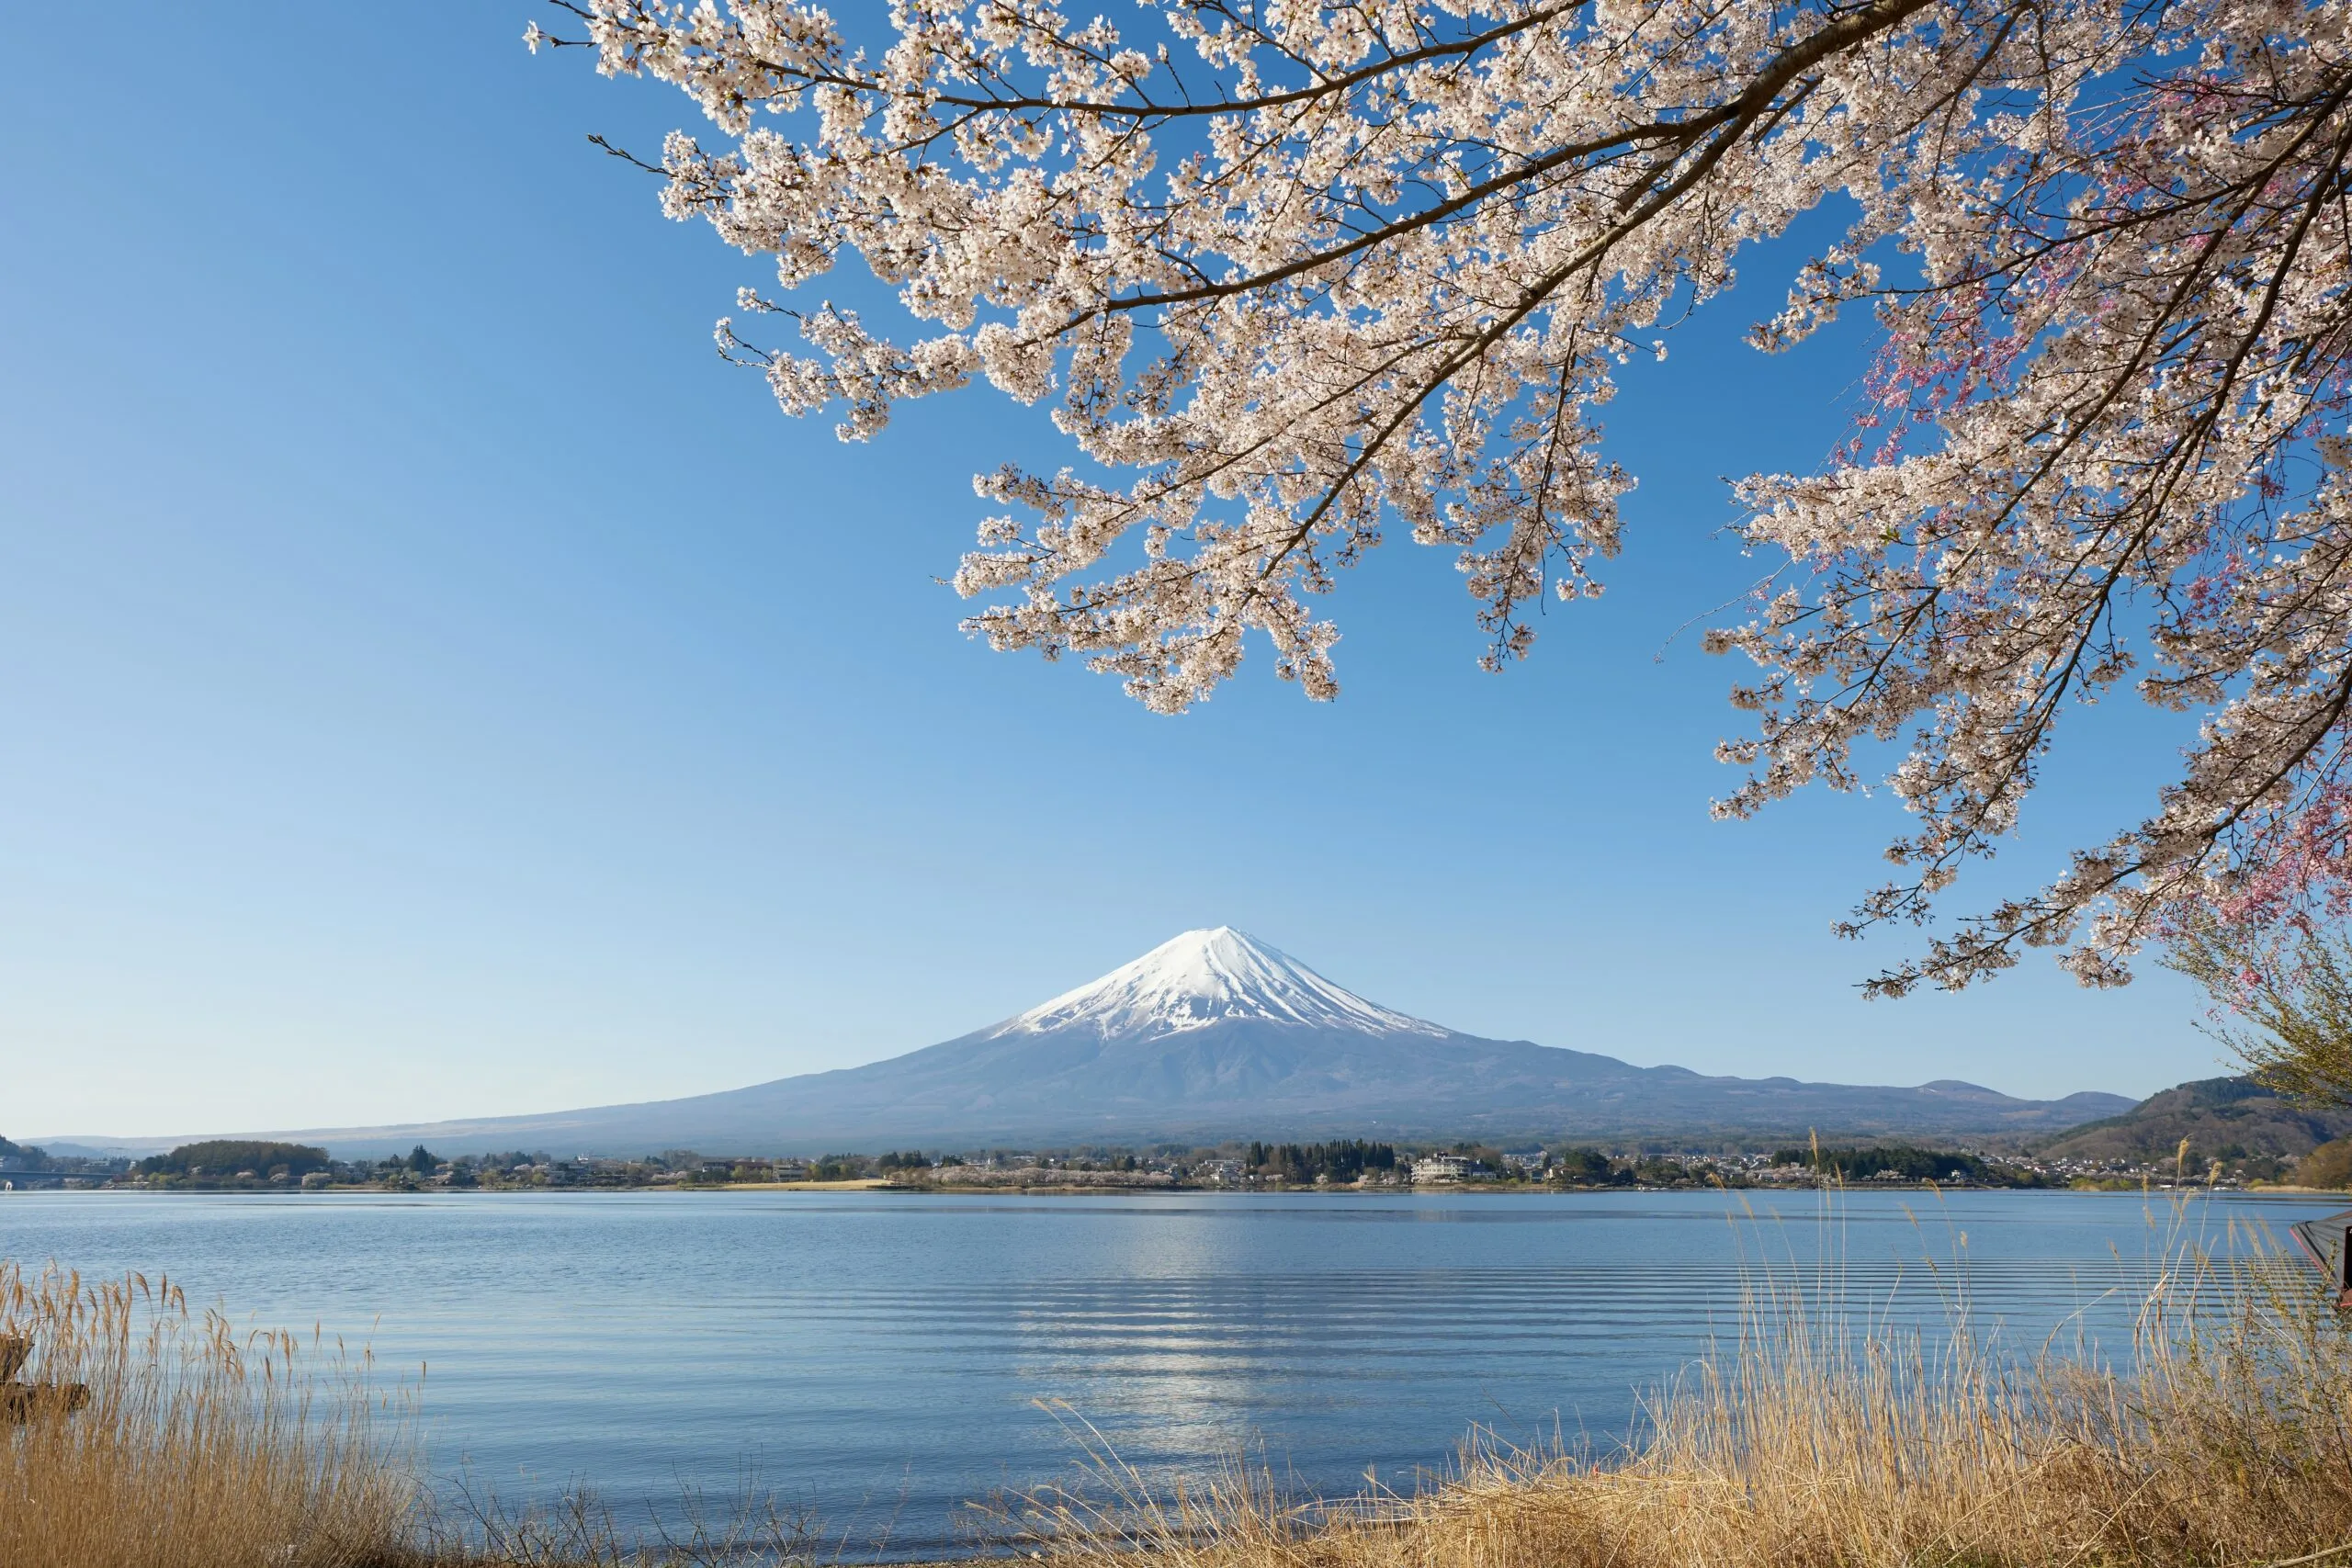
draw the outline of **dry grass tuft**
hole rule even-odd
[[[54,1268],[36,1276],[0,1261],[0,1568],[764,1568],[813,1562],[806,1521],[752,1493],[714,1500],[688,1489],[669,1518],[642,1532],[628,1532],[592,1494],[572,1491],[543,1506],[514,1509],[481,1495],[435,1507],[425,1485],[412,1403],[371,1391],[368,1358],[315,1336],[306,1342],[283,1332],[240,1333],[219,1312],[191,1313],[178,1287],[141,1276],[93,1284]]]
[[[1420,1495],[1363,1498],[1351,1507],[1285,1506],[1264,1477],[1236,1470],[1206,1487],[1158,1493],[1099,1448],[1092,1499],[1047,1494],[1015,1513],[1023,1548],[1080,1568],[1144,1553],[1156,1568],[2210,1568],[2352,1557],[2352,1336],[2298,1271],[2259,1259],[2220,1266],[2183,1247],[2171,1255],[2120,1366],[2052,1354],[2023,1364],[1994,1355],[1969,1330],[1963,1307],[1934,1338],[1857,1326],[1817,1281],[1754,1273],[1738,1347],[1649,1400],[1641,1440],[1607,1461],[1473,1450],[1453,1480]]]
[[[435,1510],[420,1530],[421,1555],[432,1568],[816,1568],[821,1546],[807,1512],[784,1509],[748,1475],[734,1495],[716,1499],[689,1485],[666,1516],[650,1517],[645,1527],[630,1531],[594,1491],[574,1487],[551,1499],[517,1506],[468,1486],[451,1507]],[[838,1568],[846,1560],[837,1551],[824,1561]]]
[[[177,1288],[137,1276],[92,1285],[54,1269],[35,1277],[0,1263],[0,1339],[17,1341],[18,1385],[32,1385],[0,1419],[0,1563],[53,1568],[375,1568],[407,1562],[417,1488],[406,1411],[369,1397],[365,1358],[280,1333],[240,1335],[216,1312],[192,1315]],[[62,1391],[84,1384],[88,1397],[78,1404]]]

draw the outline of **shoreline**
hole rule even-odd
[[[314,1198],[365,1196],[450,1197],[582,1196],[623,1194],[712,1194],[757,1192],[890,1193],[910,1196],[998,1196],[1125,1197],[1160,1195],[1241,1197],[1333,1196],[1356,1198],[1464,1196],[1501,1198],[1536,1196],[1663,1195],[1679,1193],[1986,1193],[2115,1196],[2213,1193],[2249,1199],[2352,1198],[2352,1189],[2324,1189],[2281,1184],[2211,1187],[2203,1182],[2130,1183],[2033,1186],[1931,1182],[1785,1182],[1731,1185],[1559,1185],[1534,1183],[1484,1182],[1359,1187],[1272,1186],[1242,1188],[1200,1184],[1035,1183],[905,1184],[870,1177],[827,1182],[658,1183],[607,1186],[393,1187],[351,1184],[310,1189],[266,1186],[201,1186],[183,1182],[165,1187],[82,1185],[0,1186],[0,1200],[37,1194]]]

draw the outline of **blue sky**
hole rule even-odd
[[[151,3],[110,12],[102,62],[69,11],[27,16],[23,71],[4,98],[0,344],[0,1133],[148,1134],[526,1111],[694,1092],[895,1055],[1010,1014],[1193,925],[1239,925],[1379,1001],[1466,1030],[1716,1071],[1899,1083],[1960,1076],[2020,1094],[2150,1090],[2219,1069],[2188,990],[2154,970],[2124,993],[2085,994],[2041,960],[1970,994],[1865,1004],[1852,984],[1905,950],[1905,933],[1841,944],[1827,928],[1879,874],[1887,802],[1809,797],[1749,825],[1711,821],[1732,667],[1672,637],[1755,574],[1725,539],[1724,474],[1815,465],[1837,433],[1867,334],[1855,329],[1775,361],[1736,343],[1778,296],[1769,254],[1608,412],[1614,453],[1643,477],[1608,599],[1550,615],[1532,664],[1485,676],[1468,602],[1445,556],[1396,543],[1341,584],[1340,702],[1310,705],[1256,657],[1235,687],[1182,719],[1155,718],[1080,668],[990,654],[956,630],[960,604],[941,586],[980,512],[968,478],[1007,457],[1057,457],[1042,416],[982,391],[912,408],[868,447],[779,415],[758,380],[713,356],[709,325],[765,268],[657,215],[651,182],[594,152],[586,131],[651,146],[685,101],[521,49],[522,6],[436,7],[429,28],[360,6],[286,7],[249,25]],[[2016,846],[1962,890],[1977,903],[2050,871],[2069,845],[2143,814],[2178,733],[2120,703],[2078,718]]]

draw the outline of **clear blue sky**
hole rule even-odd
[[[146,0],[108,12],[102,52],[71,8],[26,13],[6,96],[0,289],[0,1133],[144,1134],[528,1111],[695,1092],[896,1055],[1010,1014],[1193,925],[1239,925],[1382,1002],[1467,1030],[1717,1071],[1899,1083],[1961,1076],[2016,1093],[2143,1092],[2219,1069],[2185,987],[2157,972],[2122,994],[2084,994],[2041,961],[1969,995],[1865,1004],[1851,987],[1906,939],[1840,944],[1827,929],[1879,871],[1889,805],[1821,796],[1743,826],[1709,820],[1731,667],[1668,637],[1745,583],[1720,475],[1815,464],[1839,430],[1862,334],[1764,361],[1736,339],[1777,297],[1770,257],[1609,412],[1615,452],[1644,478],[1607,600],[1550,615],[1532,664],[1493,678],[1449,559],[1399,542],[1342,584],[1341,702],[1309,705],[1256,658],[1236,687],[1183,719],[1153,718],[1080,668],[994,655],[964,638],[943,587],[979,512],[968,477],[1009,454],[1054,458],[1043,420],[985,391],[911,409],[870,447],[780,416],[755,378],[714,358],[708,327],[765,268],[657,215],[652,183],[590,150],[586,131],[650,147],[687,105],[521,49],[522,6],[282,7],[245,23]],[[1979,902],[2052,869],[2066,845],[2143,813],[2176,739],[2120,704],[2081,721],[2017,846],[1963,891]]]

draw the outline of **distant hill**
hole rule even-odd
[[[2124,1111],[2130,1100],[2085,1092],[2052,1101],[2021,1100],[1957,1079],[1908,1087],[1868,1087],[1701,1075],[1679,1066],[1636,1066],[1609,1055],[1471,1036],[1374,1004],[1242,932],[1220,928],[1185,933],[1112,973],[990,1028],[886,1061],[688,1099],[497,1119],[273,1134],[354,1156],[403,1153],[421,1141],[441,1155],[520,1147],[558,1153],[632,1154],[674,1147],[730,1154],[1217,1141],[1227,1137],[1533,1138],[1597,1140],[1695,1136],[1890,1138],[2038,1135]],[[129,1146],[84,1135],[80,1145]]]
[[[2192,1168],[2216,1158],[2233,1167],[2245,1161],[2294,1161],[2324,1143],[2352,1134],[2352,1112],[2319,1110],[2291,1102],[2242,1076],[2191,1081],[2157,1093],[2122,1114],[2084,1123],[2043,1144],[2039,1151],[2048,1156],[2154,1163],[2173,1158],[2183,1137],[2190,1141]]]

